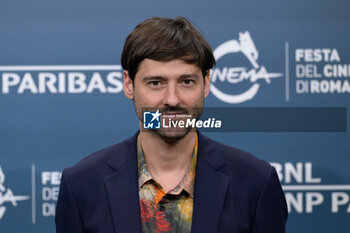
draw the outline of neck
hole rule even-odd
[[[170,142],[164,140],[160,137],[151,132],[144,132],[140,131],[140,139],[142,148],[145,158],[148,167],[152,175],[160,174],[164,172],[174,172],[182,170],[187,170],[191,162],[194,147],[196,138],[196,133],[194,130],[189,132],[186,136],[176,141]]]

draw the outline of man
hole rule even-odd
[[[214,141],[189,128],[163,128],[147,131],[143,129],[143,109],[156,109],[160,112],[153,113],[154,118],[175,118],[183,114],[199,118],[205,97],[209,95],[209,71],[215,63],[211,49],[207,42],[195,27],[185,18],[179,17],[174,19],[160,18],[150,18],[139,24],[126,39],[122,56],[122,64],[124,71],[124,92],[127,98],[133,100],[136,112],[139,118],[140,131],[130,139],[90,155],[71,168],[66,169],[63,173],[56,213],[56,228],[58,233],[148,233],[152,232],[211,233],[284,233],[287,216],[287,210],[283,192],[274,168],[267,163],[254,157],[250,154]]]

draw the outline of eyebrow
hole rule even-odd
[[[185,74],[180,76],[181,79],[191,78],[195,78],[196,79],[201,78],[195,73],[191,74]]]
[[[167,78],[163,76],[147,76],[143,78],[143,81],[146,82],[152,80],[166,80]]]
[[[145,76],[143,79],[144,83],[145,82],[152,80],[166,80],[167,78],[166,76],[156,75],[154,76]],[[179,77],[181,79],[193,78],[197,79],[200,77],[196,74],[195,73],[191,74],[184,74]]]

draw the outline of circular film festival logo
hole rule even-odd
[[[6,211],[6,208],[5,203],[7,202],[11,203],[15,208],[17,206],[17,202],[20,201],[28,200],[29,198],[29,196],[15,196],[10,188],[6,188],[4,185],[5,181],[5,175],[2,170],[1,165],[0,168],[0,220],[2,219]]]
[[[257,82],[261,79],[270,84],[272,78],[284,77],[282,73],[268,73],[265,67],[258,64],[257,60],[259,54],[251,37],[249,32],[247,31],[239,33],[239,40],[229,40],[218,46],[214,51],[214,56],[217,61],[221,59],[224,56],[233,53],[242,53],[248,60],[252,67],[249,69],[246,67],[223,67],[219,68],[217,67],[212,70],[210,90],[212,94],[213,94],[219,99],[224,102],[232,104],[238,104],[252,99],[256,95],[260,88],[260,83]],[[224,92],[217,87],[217,81],[222,82],[227,82],[230,84],[237,84],[248,80],[252,85],[246,90],[238,94],[229,94]]]

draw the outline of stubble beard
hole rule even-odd
[[[198,102],[194,108],[188,108],[176,106],[176,107],[167,106],[156,108],[148,108],[139,104],[137,100],[134,95],[134,105],[135,111],[141,123],[143,122],[143,111],[157,111],[158,108],[161,113],[163,118],[163,113],[178,113],[186,115],[190,115],[192,119],[199,119],[202,113],[203,108],[204,104],[204,96],[201,100],[199,104]],[[170,144],[173,144],[184,138],[187,134],[196,129],[191,127],[177,128],[165,128],[161,127],[160,129],[151,129],[146,132],[151,133],[157,137]],[[145,130],[144,128],[140,130]]]

